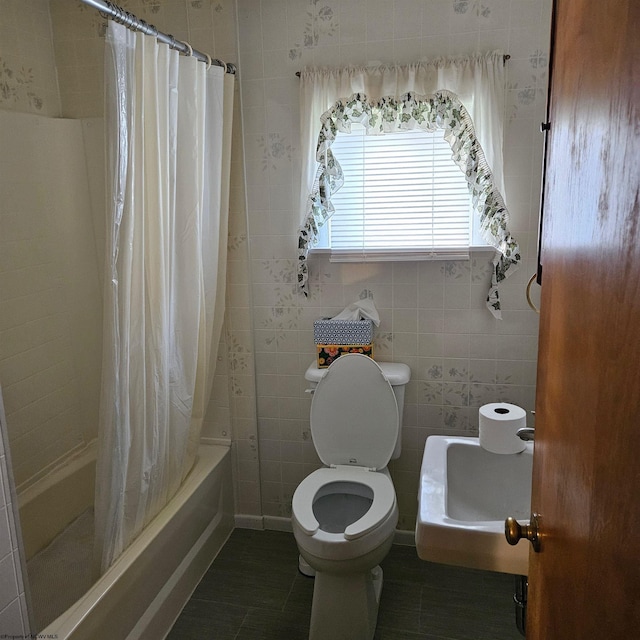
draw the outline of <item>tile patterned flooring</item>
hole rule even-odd
[[[297,569],[298,554],[293,534],[284,532],[236,529],[196,589],[168,636],[168,640],[307,640],[313,587],[313,579],[301,575]],[[514,585],[513,576],[425,562],[418,559],[415,548],[395,545],[383,563],[384,581],[375,640],[523,640],[516,628],[512,596]]]

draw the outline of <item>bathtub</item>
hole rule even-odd
[[[127,640],[142,639],[157,640],[165,637],[197,584],[233,529],[233,504],[230,450],[228,446],[201,444],[195,466],[174,498],[98,581],[68,610],[40,632],[45,637],[54,637],[60,640]],[[27,558],[48,542],[58,524],[65,525],[93,503],[86,498],[92,493],[95,456],[89,451],[71,462],[60,475],[57,482],[48,482],[44,488],[30,488],[20,499],[21,519],[25,518],[23,541]],[[43,517],[43,507],[47,526],[44,534],[28,523],[34,518],[42,527]],[[82,489],[72,500],[66,490],[71,486]],[[61,490],[65,498],[60,501],[52,497]],[[64,505],[64,509],[51,509],[51,504]]]
[[[18,487],[18,501],[23,545],[27,561],[44,548],[61,532],[82,513],[93,506],[94,498],[96,459],[96,445],[94,441],[85,449],[67,459],[64,463],[52,470],[34,484],[23,490]]]

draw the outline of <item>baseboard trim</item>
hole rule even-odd
[[[415,546],[415,535],[414,531],[404,530],[396,530],[394,537],[394,544],[408,546]]]
[[[262,530],[266,528],[264,522],[264,517],[262,516],[242,514],[237,514],[234,516],[235,528],[249,529]]]
[[[280,531],[292,532],[292,528],[291,519],[288,517],[268,516],[264,516],[264,521],[265,529]]]
[[[239,528],[261,530],[271,530],[292,532],[291,519],[287,517],[271,516],[260,516],[241,514],[235,514],[235,526]],[[413,531],[405,530],[396,530],[394,537],[394,544],[406,546],[415,546],[415,535]]]

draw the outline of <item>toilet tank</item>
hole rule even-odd
[[[381,362],[377,362],[381,369],[383,374],[390,384],[395,394],[398,409],[399,419],[399,425],[398,436],[394,450],[391,459],[396,459],[400,457],[401,451],[401,440],[405,391],[406,385],[410,381],[411,372],[410,368],[405,364],[401,363]],[[311,383],[307,391],[311,394],[318,383],[327,372],[329,368],[317,368],[317,362],[314,360],[305,372],[305,379]]]

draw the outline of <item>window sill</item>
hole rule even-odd
[[[363,252],[359,251],[335,251],[329,248],[313,248],[308,252],[312,255],[320,255],[329,257],[330,262],[351,262],[355,263],[396,261],[401,262],[443,260],[469,260],[470,254],[487,253],[494,253],[496,248],[486,245],[479,245],[461,249],[441,250],[430,252],[410,249],[404,250],[384,250]]]

